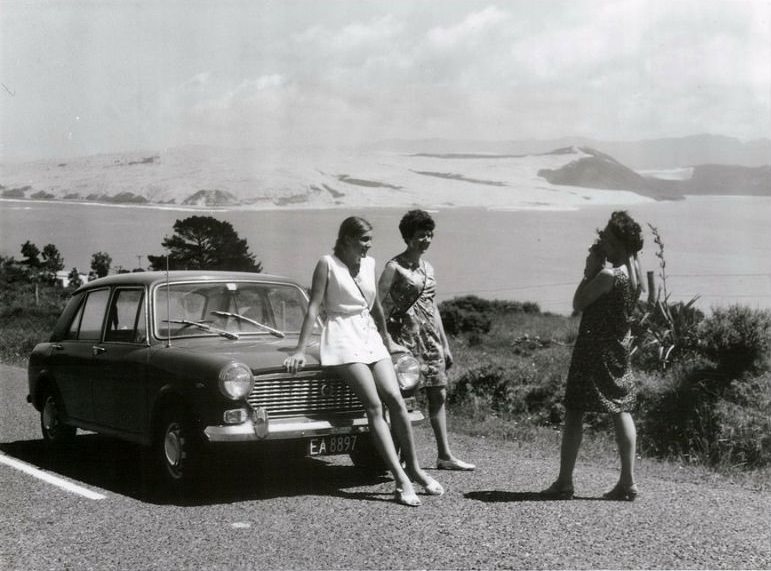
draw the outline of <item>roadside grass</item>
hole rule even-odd
[[[30,353],[36,344],[48,339],[59,316],[71,292],[63,288],[41,284],[36,287],[34,283],[18,282],[8,283],[0,282],[0,362],[17,366],[25,366]]]
[[[539,484],[544,488],[550,484],[556,476],[559,466],[561,431],[559,426],[538,426],[528,422],[505,420],[493,415],[471,415],[451,407],[448,411],[448,426],[451,431],[477,438],[495,439],[514,444],[518,455],[523,458],[552,461],[553,469]],[[686,458],[658,458],[648,455],[638,447],[636,466],[637,477],[643,487],[646,479],[660,479],[668,481],[698,484],[728,484],[758,492],[771,492],[771,466],[748,470],[732,465],[709,466]],[[598,430],[586,426],[576,469],[577,473],[586,472],[593,466],[609,469],[616,469],[620,466],[613,430]]]

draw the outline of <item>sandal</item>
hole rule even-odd
[[[565,486],[556,481],[547,488],[539,492],[540,495],[546,498],[561,500],[569,500],[574,498],[574,487],[571,485]]]
[[[620,501],[634,501],[638,495],[639,491],[635,483],[628,486],[623,486],[622,484],[618,483],[614,488],[602,495],[605,500]]]
[[[427,476],[428,482],[424,484],[420,484],[424,491],[427,495],[438,496],[442,496],[445,492],[444,488],[440,483],[429,476]]]
[[[394,494],[394,499],[396,503],[407,506],[412,507],[417,507],[421,505],[421,501],[420,500],[415,493],[414,490],[409,493],[405,492],[402,488],[396,488]]]

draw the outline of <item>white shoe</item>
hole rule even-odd
[[[444,470],[467,471],[472,471],[477,467],[473,464],[462,461],[458,459],[452,459],[448,460],[442,459],[437,459],[437,469]]]

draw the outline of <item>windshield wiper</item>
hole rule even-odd
[[[240,314],[222,311],[211,311],[210,313],[217,316],[226,317],[231,317],[248,322],[249,323],[265,330],[276,337],[285,338],[286,334],[281,331],[268,326]]]
[[[239,335],[235,333],[213,327],[205,323],[182,319],[175,319],[171,320],[163,320],[164,323],[171,323],[182,324],[195,327],[204,331],[216,333],[226,338],[235,340],[239,339]]]

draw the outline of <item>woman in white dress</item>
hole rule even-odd
[[[392,341],[386,330],[383,311],[377,296],[374,259],[366,255],[372,244],[372,225],[362,217],[349,217],[341,224],[333,255],[325,255],[317,262],[313,277],[309,304],[295,352],[284,361],[288,372],[296,372],[306,363],[305,350],[313,326],[323,307],[326,317],[320,343],[321,366],[332,367],[346,381],[365,407],[374,443],[396,481],[395,502],[416,507],[421,503],[415,492],[412,480],[419,484],[428,495],[441,495],[445,492],[440,484],[419,467],[412,430],[389,353],[404,350]],[[383,412],[383,402],[388,409],[392,425],[406,464],[406,471],[402,466]]]

